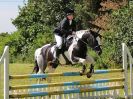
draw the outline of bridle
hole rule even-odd
[[[90,46],[84,41],[80,39],[82,38],[79,38],[75,33],[75,36],[74,36],[76,41],[78,41],[76,38],[77,38],[82,42],[87,45],[88,48]],[[98,45],[93,48],[95,50],[97,48],[102,46],[103,45]]]
[[[98,45],[93,48],[95,50],[97,48],[102,46],[103,45]]]

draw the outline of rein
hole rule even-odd
[[[89,46],[86,42],[82,40],[75,34],[75,38],[77,38],[83,42],[83,43],[87,45],[88,48]],[[102,45],[98,45],[93,48],[95,49],[100,46]],[[76,41],[77,41],[77,40],[76,39]]]
[[[82,40],[75,34],[75,38],[77,38],[83,42],[83,43],[87,45],[88,48],[89,46],[86,42]],[[79,41],[77,40],[76,40],[77,42]]]

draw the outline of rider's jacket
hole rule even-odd
[[[55,29],[54,32],[56,34],[60,36],[63,36],[67,37],[67,36],[72,34],[73,30],[75,33],[76,29],[76,23],[73,19],[70,25],[68,18],[67,20],[67,18],[64,18]]]

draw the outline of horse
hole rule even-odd
[[[87,55],[88,47],[92,48],[98,55],[100,55],[102,54],[101,43],[101,35],[97,32],[95,32],[91,30],[79,30],[81,31],[77,31],[74,36],[71,37],[66,40],[66,46],[68,46],[64,48],[67,49],[63,51],[62,56],[66,56],[64,58],[65,60],[67,59],[70,63],[71,64],[81,64],[82,66],[82,71],[81,69],[80,74],[83,75],[86,71],[86,64],[89,63],[91,64],[89,72],[86,73],[88,78],[90,78],[94,72],[94,64],[95,62],[93,58],[89,55]],[[36,71],[37,74],[42,74],[47,72],[45,71],[47,67],[49,68],[48,73],[50,73],[54,72],[57,67],[58,66],[62,57],[59,57],[59,62],[55,63],[52,63],[52,61],[55,57],[56,51],[55,53],[56,44],[46,44],[40,48],[36,49],[35,54],[35,66],[33,71]]]

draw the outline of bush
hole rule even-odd
[[[110,25],[110,29],[104,33],[103,34],[104,38],[103,49],[103,53],[101,57],[102,57],[103,63],[107,65],[107,67],[111,67],[112,69],[112,67],[116,68],[123,67],[121,66],[122,62],[122,45],[120,44],[125,43],[126,43],[130,49],[133,56],[133,12],[132,8],[123,7],[123,8],[113,12],[111,16]]]

